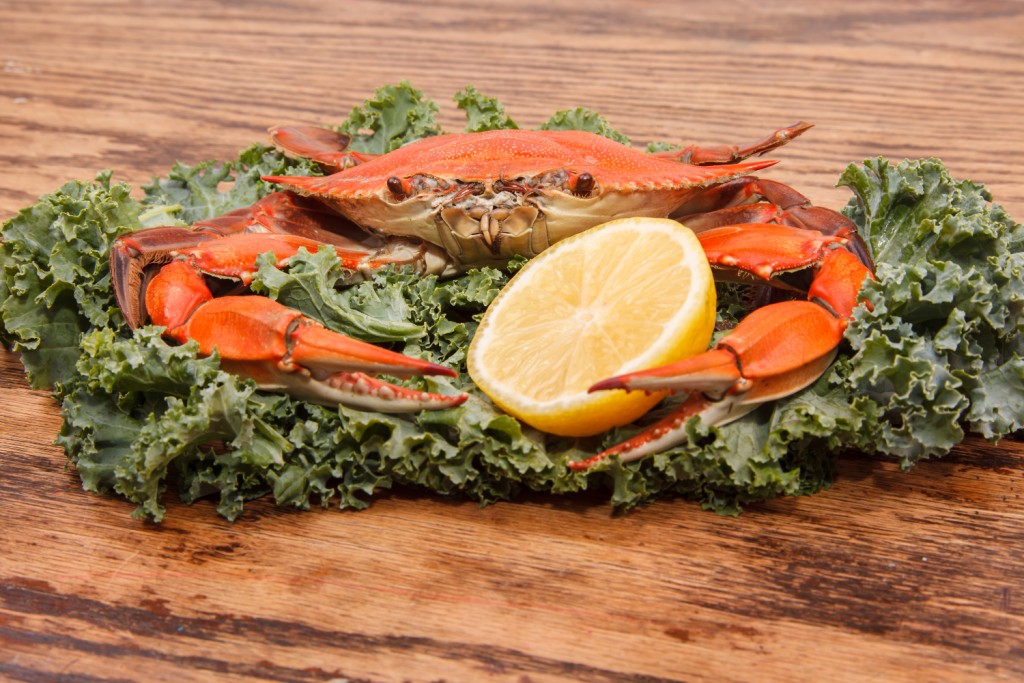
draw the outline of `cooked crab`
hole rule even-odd
[[[628,216],[674,217],[698,232],[712,266],[728,278],[767,282],[786,289],[800,288],[791,273],[812,272],[811,302],[782,302],[757,310],[709,353],[676,365],[601,382],[595,388],[668,389],[695,393],[678,415],[613,451],[621,457],[637,457],[679,439],[681,421],[698,412],[711,422],[725,423],[761,403],[793,392],[815,380],[831,362],[863,279],[870,276],[871,261],[851,222],[837,212],[814,206],[793,188],[749,175],[776,162],[743,160],[779,147],[811,127],[801,122],[744,147],[688,148],[651,155],[587,132],[506,130],[426,138],[379,157],[347,151],[348,137],[323,129],[297,126],[271,129],[272,140],[286,151],[312,158],[334,173],[320,177],[266,177],[289,190],[272,193],[249,208],[186,228],[170,227],[140,231],[120,239],[112,253],[112,271],[119,304],[132,327],[150,319],[175,339],[196,338],[205,354],[217,348],[226,367],[255,378],[264,387],[285,389],[311,400],[393,410],[448,407],[466,398],[414,392],[367,377],[364,372],[451,374],[449,369],[387,352],[328,331],[292,311],[260,297],[213,298],[206,278],[235,278],[247,285],[259,254],[272,250],[283,267],[299,248],[333,244],[345,266],[355,273],[390,263],[412,265],[424,273],[453,274],[474,266],[501,264],[516,255],[530,257],[562,239],[610,219]],[[576,467],[584,467],[610,454],[606,452]]]

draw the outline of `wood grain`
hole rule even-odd
[[[841,458],[835,488],[810,498],[779,499],[726,519],[674,500],[615,517],[601,501],[537,496],[484,509],[407,490],[384,496],[365,512],[290,512],[259,500],[234,524],[226,524],[206,501],[188,508],[171,499],[166,523],[158,526],[135,521],[124,501],[85,493],[53,441],[61,420],[52,398],[25,385],[16,356],[0,356],[0,679],[19,681],[531,681],[1018,680],[1024,676],[1024,446],[1016,440],[992,445],[972,437],[947,457],[903,473],[892,463],[850,454]],[[478,3],[354,2],[6,2],[0,0],[0,220],[71,178],[88,178],[104,167],[136,186],[173,164],[234,155],[278,122],[336,122],[380,84],[409,79],[440,103],[469,82],[500,98],[521,125],[537,125],[556,109],[586,104],[635,139],[740,143],[802,118],[819,126],[780,153],[771,177],[794,184],[822,204],[842,206],[849,194],[832,186],[847,163],[869,157],[940,156],[956,174],[983,182],[1015,217],[1024,217],[1021,156],[1024,151],[1024,5],[1017,2],[718,3],[630,1]],[[460,127],[458,112],[447,106],[440,119],[452,131]]]

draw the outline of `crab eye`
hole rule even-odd
[[[589,173],[582,173],[575,177],[575,181],[571,190],[574,195],[581,196],[588,196],[594,188],[594,177]]]
[[[387,179],[386,183],[388,189],[395,198],[400,200],[407,198],[407,193],[401,179],[397,177],[393,176]]]
[[[559,169],[545,173],[528,182],[530,186],[542,189],[554,189],[580,197],[587,197],[591,195],[596,185],[596,180],[589,172],[577,173],[564,169]]]

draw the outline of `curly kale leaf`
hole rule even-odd
[[[435,119],[439,109],[432,100],[424,99],[422,91],[415,89],[409,82],[403,81],[398,86],[387,85],[380,88],[362,106],[354,108],[346,121],[338,127],[338,131],[351,136],[350,148],[357,152],[379,154],[390,152],[409,142],[443,133]]]
[[[408,306],[397,286],[384,284],[380,287],[353,287],[339,290],[336,285],[343,276],[340,260],[333,248],[325,247],[312,254],[303,249],[291,259],[287,271],[276,268],[273,254],[262,255],[258,261],[259,268],[253,279],[252,290],[299,310],[335,331],[369,342],[392,342],[421,337],[424,333],[422,325],[410,322]]]
[[[876,261],[878,280],[864,286],[871,309],[859,309],[846,335],[856,352],[836,379],[855,396],[870,396],[878,405],[882,418],[870,438],[857,446],[898,456],[906,467],[925,457],[942,455],[963,438],[963,425],[994,440],[1024,426],[1024,404],[1021,400],[1024,310],[1024,227],[1012,221],[1001,207],[990,204],[989,192],[973,182],[953,180],[938,160],[905,161],[897,165],[878,158],[847,169],[840,182],[857,193],[846,210],[870,242]]]
[[[518,125],[506,114],[504,107],[498,100],[483,94],[472,85],[468,85],[462,90],[456,93],[454,98],[457,103],[458,108],[466,112],[467,120],[465,132],[478,132],[501,129],[519,129]]]
[[[614,129],[604,117],[592,110],[582,107],[578,107],[556,112],[550,119],[540,126],[540,130],[580,130],[597,134],[626,145],[630,145],[630,139],[622,133]]]
[[[170,347],[162,338],[158,328],[141,328],[130,339],[120,338],[109,330],[96,330],[82,339],[83,354],[77,365],[81,378],[62,400],[65,422],[58,440],[76,465],[88,490],[104,491],[112,489],[139,505],[137,514],[159,521],[165,512],[161,499],[169,476],[175,468],[186,476],[196,460],[211,458],[220,463],[231,462],[234,480],[243,475],[263,483],[267,467],[282,464],[291,444],[265,419],[268,413],[263,398],[255,394],[255,385],[220,370],[217,357],[199,358],[196,343]],[[242,508],[235,488],[227,487],[227,495],[222,495],[221,507],[236,514]],[[243,493],[250,498],[265,492],[265,485]],[[216,444],[224,444],[217,453],[210,450]]]
[[[73,377],[80,335],[93,328],[124,328],[110,287],[109,246],[119,235],[139,228],[140,205],[129,196],[130,188],[123,184],[111,185],[109,172],[103,172],[91,183],[69,182],[55,192],[41,197],[39,203],[22,211],[3,225],[0,247],[0,339],[19,352],[33,387],[41,388],[68,381]]]
[[[237,159],[224,162],[210,161],[190,166],[178,162],[166,176],[155,178],[152,183],[143,187],[144,195],[142,202],[147,209],[141,218],[146,227],[171,224],[186,225],[249,206],[271,191],[271,185],[261,179],[262,176],[283,175],[316,175],[320,173],[318,167],[308,160],[290,158],[278,151],[260,144],[256,144],[241,152]]]

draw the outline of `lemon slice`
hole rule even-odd
[[[524,266],[509,282],[487,309],[468,351],[468,372],[476,384],[502,409],[538,429],[563,436],[589,436],[636,420],[665,395],[615,390],[587,394],[587,389],[600,379],[676,361],[707,349],[715,322],[715,291],[711,271],[701,246],[693,232],[672,219],[628,218],[610,221],[557,243]]]

